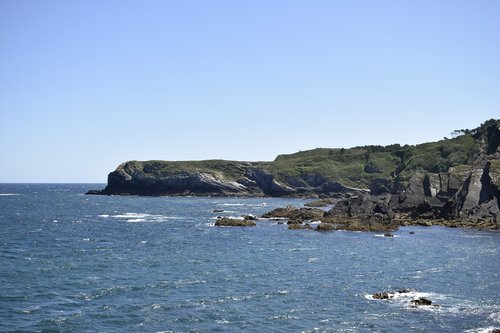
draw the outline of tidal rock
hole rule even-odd
[[[274,218],[278,217],[283,218],[287,218],[291,220],[305,221],[308,220],[319,220],[324,217],[325,213],[322,209],[306,208],[302,208],[298,209],[293,207],[288,207],[286,208],[277,208],[261,216],[264,218]]]
[[[215,224],[215,226],[225,226],[244,227],[251,227],[256,225],[253,221],[247,220],[235,219],[224,217],[225,218],[218,219]]]
[[[312,230],[313,228],[308,224],[290,224],[289,226],[288,224],[288,229],[293,230]]]
[[[384,292],[380,293],[376,293],[372,295],[372,298],[375,299],[389,299],[394,297],[394,294],[392,293],[387,292]]]
[[[323,232],[332,231],[336,230],[334,225],[330,223],[320,223],[319,225],[318,223],[316,230],[319,231]]]
[[[413,300],[410,302],[417,306],[428,306],[432,305],[432,301],[426,298],[421,297],[418,299]]]

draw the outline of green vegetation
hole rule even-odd
[[[369,146],[340,149],[321,148],[284,155],[280,155],[272,162],[257,162],[253,163],[221,160],[189,161],[170,162],[166,161],[148,161],[144,162],[134,161],[128,162],[124,167],[127,172],[142,171],[146,177],[162,177],[172,173],[193,172],[204,172],[227,181],[242,179],[249,168],[257,168],[273,175],[275,179],[284,184],[303,184],[309,186],[316,186],[327,180],[337,182],[349,186],[368,188],[371,182],[378,178],[399,183],[401,188],[405,187],[407,181],[417,172],[445,172],[451,167],[470,164],[482,154],[489,153],[498,147],[500,120],[490,119],[477,128],[472,130],[464,129],[452,131],[453,138],[413,146],[396,144],[388,146]],[[497,167],[496,161],[493,167]]]

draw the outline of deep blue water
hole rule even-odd
[[[300,207],[305,201],[294,199],[270,199],[85,196],[84,192],[104,185],[24,184],[20,185],[0,184],[0,332],[41,332],[484,332],[500,326],[500,232],[433,227],[407,227],[398,231],[395,238],[385,238],[375,233],[294,231],[287,230],[286,226],[263,220],[254,228],[219,228],[213,226],[214,218],[219,215],[261,214],[276,207],[292,204]],[[372,293],[410,287],[414,292],[407,296],[385,301],[370,299]],[[441,307],[411,308],[409,301],[418,296],[428,297]],[[224,209],[225,213],[213,213],[213,209]]]

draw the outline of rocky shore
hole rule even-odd
[[[451,227],[471,227],[485,229],[499,229],[500,215],[500,120],[490,119],[474,130],[459,130],[460,135],[454,138],[413,146],[369,146],[346,149],[318,149],[287,155],[279,155],[274,162],[243,162],[218,160],[177,162],[159,161],[131,161],[122,164],[108,176],[108,185],[102,190],[90,190],[86,194],[125,195],[179,195],[259,197],[305,197],[320,199],[308,204],[309,208],[296,209],[286,208],[268,213],[267,217],[287,218],[291,229],[311,229],[310,221],[321,222],[316,229],[323,231],[337,229],[375,231],[391,231],[405,225],[441,225]]]

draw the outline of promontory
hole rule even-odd
[[[463,213],[480,214],[494,218],[499,215],[500,189],[500,120],[490,119],[474,129],[453,130],[451,137],[439,141],[413,145],[364,146],[351,148],[320,148],[279,156],[272,162],[249,162],[218,160],[190,161],[130,161],[120,164],[117,169],[109,174],[107,186],[102,190],[91,190],[87,194],[160,196],[165,195],[226,196],[327,197],[347,199],[351,197],[382,196],[391,196],[387,201],[396,200],[400,206],[405,202],[414,208],[424,203],[421,209],[437,216],[445,211],[449,216]],[[352,207],[352,203],[345,205]]]

